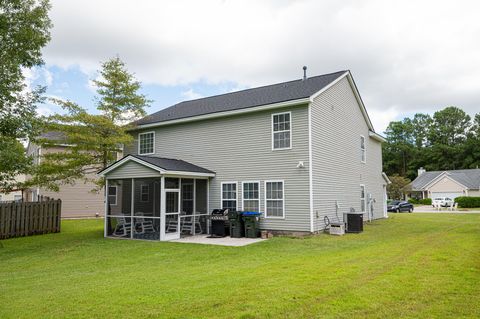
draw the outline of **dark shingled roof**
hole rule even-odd
[[[194,172],[197,173],[206,173],[215,174],[214,172],[196,165],[187,162],[182,160],[166,158],[146,156],[134,155],[130,155],[142,160],[165,170],[170,171]]]
[[[444,173],[452,179],[470,189],[479,189],[480,183],[480,169],[464,169],[462,170],[434,171],[428,171],[423,173],[414,180],[411,184],[413,190],[421,190],[441,174]]]
[[[134,125],[141,125],[180,119],[202,115],[242,109],[305,98],[308,98],[334,81],[348,71],[339,71],[337,72],[308,78],[305,80],[297,80],[249,89],[225,94],[219,95],[193,100],[181,102],[170,107],[147,116],[135,122]]]

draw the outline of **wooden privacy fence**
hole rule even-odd
[[[0,239],[41,234],[60,232],[61,216],[61,199],[55,200],[45,197],[39,197],[39,201],[35,202],[20,202],[0,203]]]

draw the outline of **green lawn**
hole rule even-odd
[[[63,221],[61,233],[0,241],[0,318],[50,318],[54,317],[111,318],[342,318],[443,318],[480,318],[480,214],[392,214],[391,219],[376,221],[367,225],[364,233],[357,235],[351,234],[341,237],[322,235],[305,238],[278,238],[245,247],[229,247],[104,239],[101,220]]]

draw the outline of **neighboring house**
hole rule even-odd
[[[0,193],[0,202],[11,201],[21,201],[23,198],[22,192],[21,190],[17,190],[9,193]],[[25,181],[25,175],[21,174],[23,175],[18,175],[16,178],[17,182],[21,182]]]
[[[365,219],[386,218],[386,186],[389,180],[382,172],[382,137],[375,132],[350,72],[342,71],[334,73],[183,102],[148,116],[136,122],[136,128],[130,131],[136,142],[124,150],[125,157],[98,173],[107,178],[109,204],[106,208],[110,217],[106,221],[105,235],[164,240],[177,238],[182,235],[206,231],[209,212],[218,207],[262,212],[261,229],[279,232],[315,233],[325,228],[325,215],[333,222],[343,220],[343,214],[353,211],[365,214]],[[142,231],[130,232],[131,216],[137,226],[153,224],[154,234],[146,235]]]
[[[428,198],[447,197],[454,199],[460,196],[480,196],[480,169],[466,169],[458,170],[436,171],[427,171],[420,167],[417,178],[404,188],[404,191],[406,198],[416,198],[421,199]]]
[[[56,199],[62,199],[62,218],[104,216],[104,200],[103,191],[93,193],[92,190],[97,186],[92,183],[80,180],[72,185],[70,184],[61,185],[59,192],[50,191],[40,188],[29,189],[25,193],[26,200],[31,201],[36,201],[39,196],[47,196]],[[65,142],[64,135],[60,132],[45,132],[41,137],[55,142],[55,146],[43,148],[30,142],[27,148],[27,155],[33,155],[35,164],[40,164],[43,155],[53,152],[63,152],[69,147]],[[91,177],[96,177],[93,173]]]

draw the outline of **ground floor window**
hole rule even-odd
[[[109,186],[108,189],[108,201],[109,205],[117,205],[117,186]]]
[[[248,211],[259,212],[260,210],[260,194],[259,196],[260,191],[259,182],[244,182],[242,183],[243,187],[243,209],[244,211]]]
[[[265,218],[284,218],[284,181],[265,181]]]
[[[360,185],[360,206],[361,212],[365,212],[366,206],[366,200],[365,185]]]
[[[222,193],[221,200],[222,208],[225,209],[236,210],[237,208],[237,183],[235,182],[226,182],[221,184],[222,189]]]

